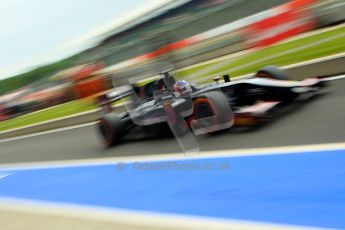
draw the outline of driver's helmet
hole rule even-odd
[[[187,95],[192,92],[192,89],[190,83],[185,80],[181,80],[177,81],[174,85],[173,89],[176,95],[179,96],[183,96]]]

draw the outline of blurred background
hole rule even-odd
[[[285,65],[329,55],[345,51],[342,34],[342,24],[345,20],[345,2],[341,0],[262,0],[258,1],[246,0],[176,0],[162,2],[146,9],[140,13],[123,20],[93,37],[83,48],[64,58],[12,76],[1,76],[0,87],[0,131],[6,130],[79,113],[98,109],[97,99],[112,88],[135,80],[153,76],[165,68],[159,63],[167,63],[175,69],[178,76],[198,82],[208,82],[211,76],[222,74],[229,74],[234,77],[253,72],[253,69],[268,64]],[[103,14],[95,9],[94,14]],[[14,48],[12,52],[21,52]],[[22,42],[26,42],[24,36]]]

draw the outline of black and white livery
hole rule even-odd
[[[209,134],[236,126],[251,126],[256,125],[272,117],[278,109],[299,99],[309,99],[325,86],[325,82],[318,78],[310,78],[300,81],[289,80],[287,75],[277,67],[269,66],[260,70],[251,78],[231,81],[227,76],[221,84],[218,78],[216,83],[201,85],[193,84],[183,80],[177,81],[166,71],[162,73],[159,79],[141,86],[132,85],[123,87],[119,90],[107,94],[101,100],[105,113],[99,121],[98,126],[101,136],[106,146],[116,145],[133,130],[152,136],[153,134],[158,136],[172,129],[176,132],[181,133],[192,130],[194,134]],[[118,113],[111,111],[111,103],[127,97],[128,110],[124,112]]]

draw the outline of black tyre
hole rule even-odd
[[[105,145],[108,147],[118,144],[126,133],[126,131],[124,127],[124,121],[116,114],[110,113],[105,115],[99,120],[98,125],[99,130],[101,137],[103,140]]]
[[[256,73],[256,77],[268,78],[272,79],[281,80],[289,80],[289,78],[286,72],[278,67],[276,66],[267,66],[261,69]]]
[[[203,97],[200,97],[194,100],[194,105],[193,118],[191,126],[196,134],[200,133],[206,133],[210,134],[224,129],[230,128],[233,124],[234,120],[234,116],[226,97],[222,92],[215,91],[206,93]]]

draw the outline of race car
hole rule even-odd
[[[152,134],[159,136],[168,132],[178,135],[191,131],[195,134],[210,134],[236,126],[255,126],[271,117],[281,108],[299,99],[307,100],[317,93],[325,86],[325,82],[318,78],[310,78],[300,81],[290,81],[284,71],[274,66],[268,66],[260,70],[251,78],[232,81],[225,75],[223,83],[219,83],[219,78],[214,84],[199,85],[183,80],[176,81],[169,71],[162,72],[159,79],[141,86],[122,86],[121,89],[107,94],[100,100],[104,111],[108,111],[99,119],[98,126],[100,135],[107,147],[118,144],[133,130],[152,136]],[[122,99],[127,98],[128,110],[119,114],[111,110],[111,103]],[[128,104],[128,98],[132,99]]]

